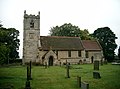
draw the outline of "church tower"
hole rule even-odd
[[[40,12],[38,12],[38,15],[34,16],[36,15],[33,15],[29,14],[31,15],[26,14],[26,11],[24,11],[24,15],[23,30],[24,28],[23,33],[23,64],[24,64],[31,61],[34,62],[36,62],[38,58],[38,47],[40,47]]]

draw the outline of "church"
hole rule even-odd
[[[92,40],[81,40],[80,37],[73,37],[55,36],[40,36],[40,12],[38,12],[38,15],[31,15],[26,14],[26,11],[24,11],[23,29],[23,58],[22,60],[23,64],[27,63],[31,61],[35,63],[38,63],[42,65],[46,64],[50,66],[62,64],[66,63],[66,61],[70,63],[70,64],[87,63],[93,63],[95,59],[100,61],[103,57],[103,53],[102,48],[98,41]]]

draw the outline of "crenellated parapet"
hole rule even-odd
[[[38,12],[38,15],[31,15],[33,14],[28,15],[26,12],[26,9],[24,12],[24,18],[31,18],[36,19],[40,19],[40,12]]]

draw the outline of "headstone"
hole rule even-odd
[[[28,79],[26,82],[25,89],[31,89],[30,82]]]
[[[93,72],[93,78],[98,79],[102,78],[101,77],[99,72]]]
[[[70,67],[69,63],[66,64],[67,74],[67,78],[70,78],[69,71]]]
[[[45,62],[45,68],[47,68],[47,62]]]
[[[31,74],[31,70],[32,64],[30,60],[30,79],[32,79]]]
[[[60,68],[61,66],[61,61],[60,63]]]
[[[103,60],[101,58],[100,63],[102,67],[103,64]]]
[[[27,80],[30,80],[30,70],[28,65],[27,68]]]
[[[95,60],[97,61],[94,61],[94,70],[99,70],[99,61]]]
[[[104,64],[107,64],[107,60],[104,60]]]
[[[89,89],[89,84],[85,82],[81,82],[81,89]]]
[[[77,76],[77,81],[78,87],[81,87],[81,77]]]

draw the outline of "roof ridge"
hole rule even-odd
[[[79,38],[81,37],[76,37],[64,36],[39,36],[42,37],[46,37],[57,38]]]

